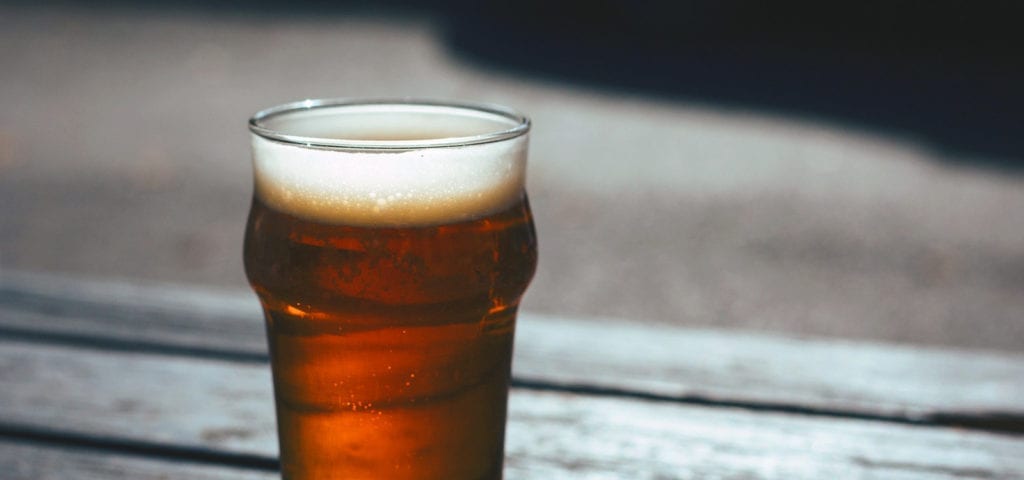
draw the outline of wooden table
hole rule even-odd
[[[524,313],[519,322],[507,444],[506,477],[510,479],[716,479],[943,478],[1024,479],[1024,355],[936,349],[718,331],[639,326],[603,319],[580,320]],[[276,479],[276,450],[271,383],[258,304],[248,292],[218,292],[173,285],[137,285],[0,271],[0,479]]]

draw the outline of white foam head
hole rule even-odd
[[[503,209],[519,199],[524,188],[528,121],[520,116],[487,107],[457,106],[420,103],[335,104],[306,106],[297,104],[275,108],[256,115],[251,124],[256,194],[268,207],[316,222],[368,226],[404,226],[449,223],[480,217]]]

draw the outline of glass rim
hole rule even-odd
[[[364,99],[340,97],[334,98],[306,99],[282,104],[258,111],[248,120],[248,128],[254,134],[268,140],[310,148],[349,150],[406,150],[455,147],[497,142],[525,135],[530,130],[531,122],[529,118],[513,109],[496,104],[415,98],[392,98]],[[360,106],[437,107],[498,116],[511,121],[512,127],[474,135],[410,140],[374,140],[314,137],[291,134],[281,130],[268,127],[266,121],[277,116],[298,112],[337,107],[356,107]]]

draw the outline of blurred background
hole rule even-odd
[[[1024,349],[1024,62],[1016,2],[810,2],[444,1],[321,2],[157,1],[144,2],[0,2],[0,268],[230,288],[247,288],[241,264],[242,233],[252,191],[246,118],[261,108],[301,98],[417,96],[502,103],[526,112],[534,119],[528,184],[540,238],[541,264],[523,307],[534,312],[668,324],[1016,351]]]

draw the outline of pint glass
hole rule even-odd
[[[283,479],[501,479],[507,397],[517,305],[536,268],[536,240],[524,186],[529,120],[517,113],[497,106],[421,101],[308,100],[260,111],[250,121],[255,187],[245,238],[244,259],[247,277],[263,306],[271,358]]]

